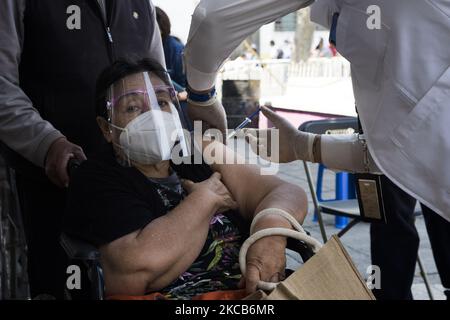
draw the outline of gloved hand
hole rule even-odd
[[[316,135],[309,133],[301,132],[287,121],[268,108],[264,106],[261,109],[262,113],[274,124],[275,128],[264,130],[250,129],[246,129],[241,132],[250,144],[254,152],[263,158],[272,162],[287,163],[299,160],[314,162],[313,146]],[[278,139],[276,139],[277,135],[273,130],[278,130]],[[275,138],[274,142],[271,138]]]
[[[227,123],[226,114],[223,106],[221,102],[217,98],[211,105],[207,106],[195,104],[195,102],[188,100],[187,106],[188,114],[192,121],[200,120],[204,122],[208,125],[208,128],[215,128],[221,131],[224,138],[223,141],[225,144],[226,140],[226,135]]]

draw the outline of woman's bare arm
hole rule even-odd
[[[235,207],[234,201],[229,196],[228,192],[220,181],[220,174],[215,173],[210,179],[198,184],[184,183],[191,192],[177,207],[163,216],[154,220],[142,229],[112,242],[100,248],[105,275],[106,284],[108,295],[124,294],[133,295],[141,295],[149,291],[157,291],[167,286],[191,266],[203,248],[208,233],[210,220],[218,210],[228,207]]]
[[[207,162],[211,162],[215,159],[221,159],[221,163],[215,163],[211,165],[213,170],[221,173],[224,184],[230,191],[239,206],[240,213],[247,219],[251,221],[256,214],[267,208],[278,208],[292,214],[301,224],[307,212],[307,198],[304,190],[300,187],[284,181],[274,175],[262,175],[259,167],[254,165],[238,164],[226,164],[230,163],[243,163],[244,161],[237,159],[241,157],[228,147],[218,142],[204,142],[204,157]],[[290,226],[290,223],[281,223],[285,226]],[[280,221],[286,221],[282,217]],[[213,154],[214,158],[209,156]]]

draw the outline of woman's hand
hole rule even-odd
[[[225,212],[229,210],[234,210],[238,208],[238,204],[234,199],[227,187],[222,183],[221,178],[221,173],[215,172],[210,178],[204,181],[199,183],[195,183],[189,180],[183,180],[182,183],[183,187],[188,194],[195,193],[200,193],[205,200],[213,200],[215,204],[215,213],[221,213]]]
[[[287,243],[286,237],[282,236],[271,236],[262,238],[254,243],[248,250],[246,260],[246,274],[239,284],[241,288],[245,287],[248,294],[255,292],[259,281],[272,282],[279,282],[285,280],[286,254],[285,250]],[[292,229],[291,223],[283,217],[275,215],[269,215],[259,219],[254,227],[254,232],[272,228],[279,228]]]
[[[241,280],[239,287],[243,288],[245,286],[247,294],[251,294],[257,290],[257,285],[260,280],[268,282],[279,282],[285,279],[286,256],[285,252],[286,244],[286,238],[284,237],[273,236],[260,239],[250,247],[247,253],[246,275]]]

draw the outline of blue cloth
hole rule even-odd
[[[185,88],[186,86],[186,76],[183,71],[183,61],[182,57],[184,46],[178,39],[172,36],[169,36],[163,39],[163,45],[167,69],[170,75],[171,79],[181,86]]]
[[[337,44],[337,26],[339,17],[339,13],[334,13],[332,21],[332,24],[330,32],[329,42],[334,44],[335,47]]]

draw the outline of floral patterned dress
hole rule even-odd
[[[187,300],[204,293],[222,290],[230,290],[237,289],[237,285],[240,281],[241,275],[238,261],[239,251],[245,237],[241,232],[236,213],[232,212],[225,214],[216,214],[210,222],[209,232],[204,246],[200,254],[196,260],[187,271],[182,274],[179,278],[161,292],[167,299],[176,299]],[[170,211],[180,203],[186,195],[183,190],[178,176],[174,173],[169,178],[163,179],[151,179],[155,184],[156,188],[168,211]]]

